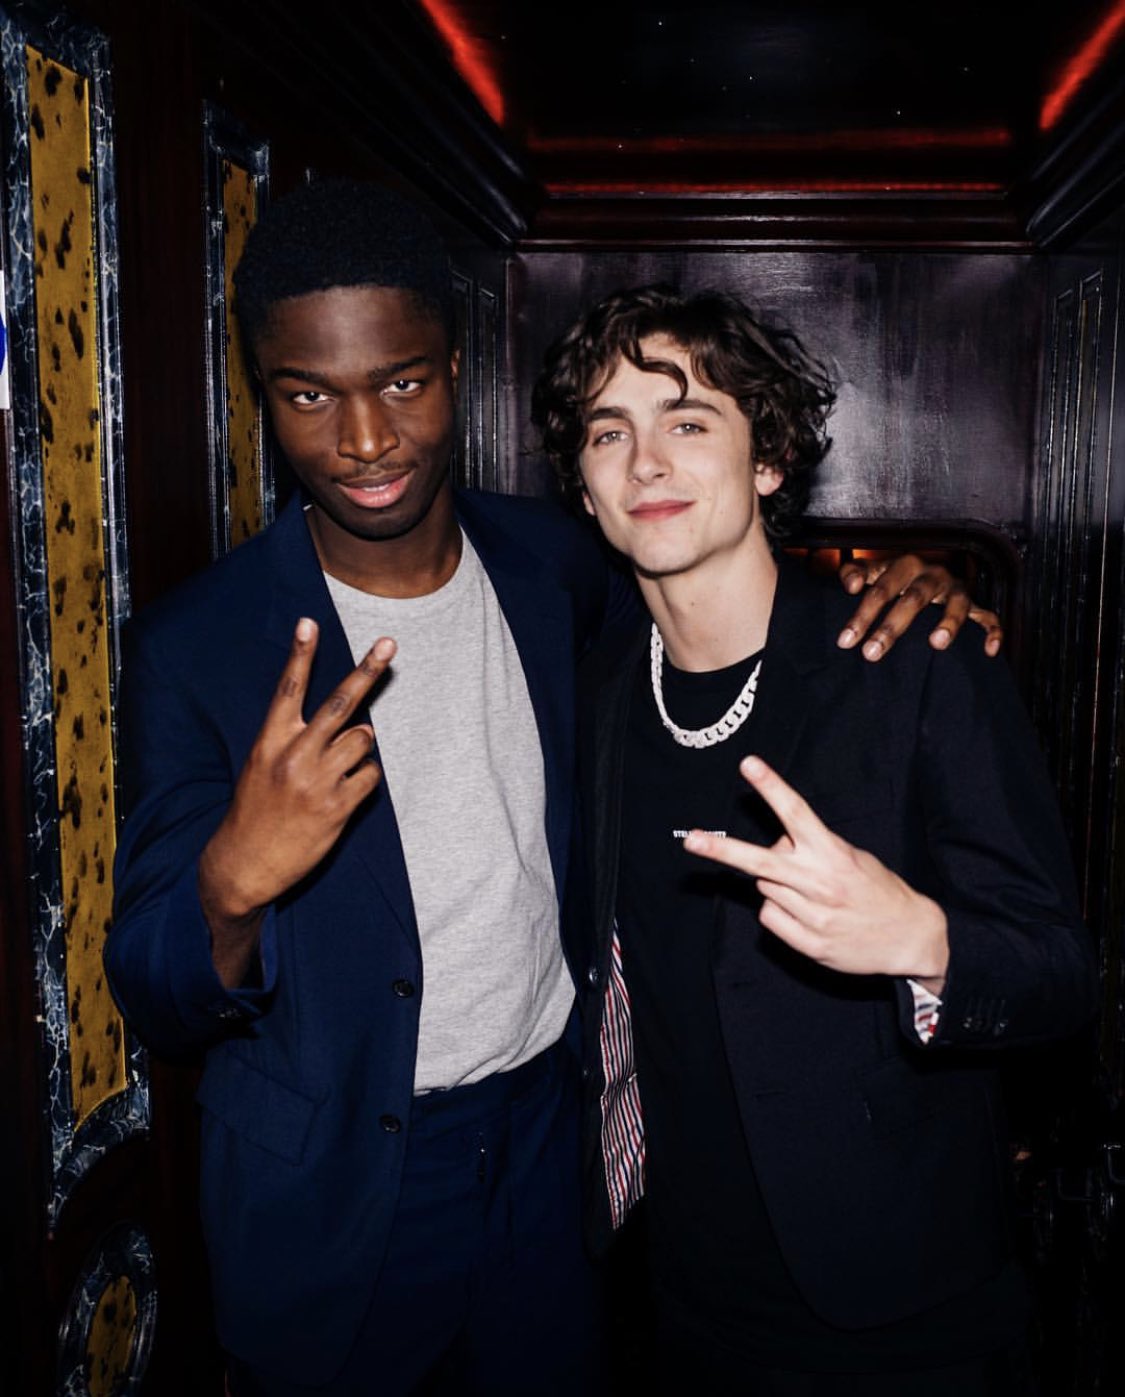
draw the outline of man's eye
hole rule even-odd
[[[681,434],[688,435],[702,434],[706,429],[700,424],[693,422],[683,422],[676,425],[673,430]]]
[[[417,391],[422,387],[422,380],[412,379],[399,379],[388,384],[385,390],[389,395],[399,396]]]
[[[316,390],[303,390],[292,395],[290,400],[297,406],[309,406],[316,405],[326,400],[326,395]]]
[[[624,432],[620,429],[608,429],[594,435],[591,445],[597,446],[611,444],[618,442],[624,439]]]

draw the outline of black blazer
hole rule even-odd
[[[817,1314],[842,1327],[871,1327],[927,1308],[993,1274],[1009,1252],[1005,1136],[995,1077],[995,1049],[1073,1033],[1094,1011],[1096,972],[1091,939],[1081,922],[1070,859],[1046,772],[1004,662],[986,659],[974,635],[937,654],[918,625],[876,666],[834,643],[854,603],[783,560],[748,740],[730,740],[732,776],[741,756],[754,749],[800,791],[828,825],[940,902],[948,916],[951,962],[938,1033],[927,1048],[914,1035],[910,986],[890,978],[848,976],[823,969],[788,948],[759,925],[757,893],[718,905],[712,952],[713,977],[723,1038],[752,1160],[781,1250],[800,1290]],[[587,958],[585,1165],[589,1194],[588,1233],[595,1250],[608,1242],[609,1218],[600,1146],[602,1077],[599,1036],[616,904],[624,737],[636,666],[647,642],[648,625],[612,636],[588,659],[580,684],[580,764],[593,903]],[[746,788],[727,828],[744,839],[773,843],[779,827],[765,804]]]
[[[278,681],[299,615],[315,617],[321,628],[305,711],[309,716],[354,665],[298,500],[294,500],[271,527],[135,619],[127,629],[122,698],[122,781],[126,811],[116,866],[116,918],[104,953],[114,996],[137,1035],[157,1052],[178,1055],[203,1049],[201,1200],[220,1338],[225,1348],[252,1365],[310,1385],[328,1378],[354,1339],[379,1275],[407,1149],[423,965],[389,782],[356,813],[331,855],[268,912],[262,933],[262,983],[228,993],[215,974],[197,890],[197,857],[221,819]],[[574,676],[576,663],[602,626],[610,591],[604,562],[591,534],[544,502],[459,492],[456,508],[496,591],[520,655],[541,739],[546,785],[546,834],[560,899],[567,884],[573,840]],[[399,996],[403,979],[420,993]]]

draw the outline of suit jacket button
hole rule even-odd
[[[415,987],[412,982],[405,978],[395,979],[392,985],[393,994],[400,998],[409,998],[413,996],[415,992]]]
[[[600,980],[600,973],[597,966],[590,966],[587,975],[588,982],[590,986],[596,988]]]
[[[393,1134],[401,1132],[402,1124],[399,1118],[390,1114],[385,1114],[380,1117],[379,1123],[381,1127],[385,1132]]]

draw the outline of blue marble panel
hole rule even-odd
[[[155,1334],[158,1304],[155,1268],[150,1241],[142,1229],[129,1223],[113,1227],[101,1239],[80,1270],[60,1326],[56,1390],[57,1397],[90,1397],[91,1390],[112,1391],[115,1397],[133,1397],[141,1392]],[[109,1371],[94,1373],[95,1366]]]
[[[230,394],[231,370],[241,379],[238,365],[229,365],[228,226],[224,208],[224,168],[229,162],[247,173],[254,189],[259,214],[269,195],[269,145],[255,138],[229,114],[213,103],[205,103],[203,119],[207,245],[205,259],[207,317],[205,325],[206,372],[209,387],[207,413],[212,544],[212,557],[219,557],[239,541],[232,521],[233,463],[230,435],[231,409]],[[259,414],[258,469],[262,527],[273,519],[275,499],[275,477],[268,437]],[[247,380],[245,392],[255,391]]]

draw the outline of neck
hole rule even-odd
[[[452,488],[442,487],[423,519],[407,532],[397,537],[366,539],[350,533],[331,520],[314,502],[307,515],[310,531],[323,571],[348,585],[371,594],[394,598],[414,597],[432,593],[448,582],[457,568],[461,554],[461,533],[454,510]]]
[[[764,536],[729,557],[709,560],[708,565],[681,574],[656,578],[638,576],[641,592],[661,635],[668,658],[679,669],[700,673],[730,666],[761,649],[765,644],[776,586],[777,567]]]

